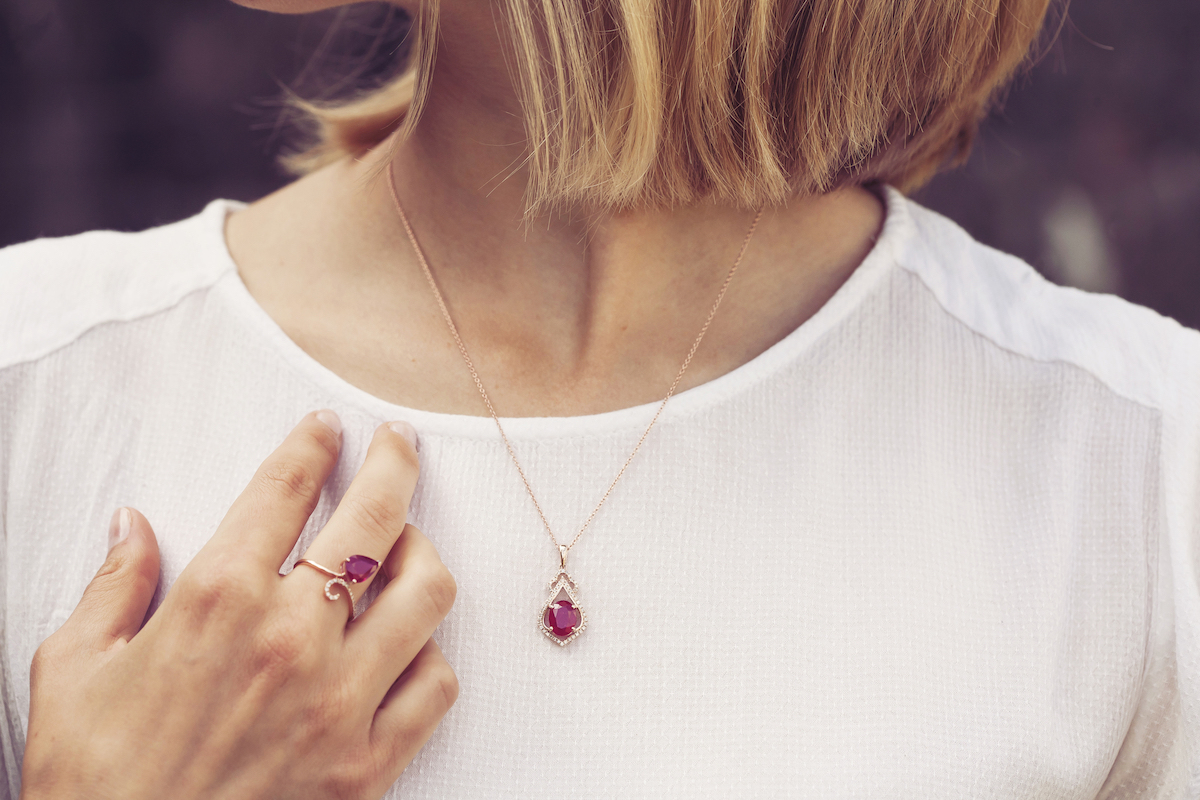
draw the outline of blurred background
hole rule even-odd
[[[309,98],[336,96],[352,83],[372,81],[402,43],[403,21],[385,4],[290,18],[248,10],[222,0],[0,0],[0,246],[42,236],[64,235],[94,228],[135,230],[192,215],[213,197],[253,200],[288,181],[274,159],[291,138],[281,99],[286,86]],[[1075,0],[1056,40],[1011,90],[1003,107],[986,122],[967,165],[937,177],[916,199],[958,221],[979,240],[1022,257],[1056,282],[1122,295],[1194,327],[1200,327],[1200,4],[1193,0],[1157,0],[1149,4],[1110,0]]]

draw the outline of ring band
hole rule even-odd
[[[345,588],[347,596],[351,604],[351,614],[353,615],[354,598],[350,591],[350,585],[364,582],[372,577],[379,568],[379,562],[367,556],[361,555],[353,555],[343,560],[341,572],[337,572],[308,559],[299,559],[294,566],[307,565],[331,577],[324,587],[325,594],[328,600],[335,601],[342,597],[340,592],[335,593],[331,591],[333,586],[337,585]]]

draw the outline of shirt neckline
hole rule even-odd
[[[223,262],[223,275],[214,288],[220,291],[252,333],[261,337],[290,365],[293,370],[329,396],[329,406],[337,412],[339,405],[350,406],[381,421],[399,419],[412,423],[421,433],[475,439],[500,439],[491,417],[447,413],[400,406],[361,389],[317,361],[292,340],[251,295],[229,250],[224,233],[227,214],[246,205],[238,201],[218,199],[209,203],[199,217],[206,227],[213,257]],[[872,248],[848,278],[816,312],[771,347],[731,371],[674,395],[660,416],[659,426],[712,406],[753,387],[795,360],[823,335],[848,316],[895,265],[904,241],[913,234],[906,198],[892,186],[882,188],[886,218]],[[499,417],[510,439],[540,439],[596,435],[645,427],[661,401],[656,401],[589,415],[553,417]]]

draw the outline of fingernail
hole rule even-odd
[[[418,437],[415,428],[407,422],[403,421],[394,421],[387,424],[390,430],[403,436],[416,450],[418,447]]]
[[[331,429],[335,434],[340,435],[342,432],[342,425],[338,416],[335,412],[326,409],[317,412],[315,416],[321,422]]]
[[[124,507],[117,510],[111,518],[108,539],[108,545],[110,550],[125,540],[129,533],[131,525],[131,515],[129,509]]]

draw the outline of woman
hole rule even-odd
[[[418,18],[413,71],[344,108],[311,108],[319,140],[293,160],[307,175],[249,207],[217,200],[196,218],[134,235],[98,233],[13,247],[0,255],[5,562],[4,761],[10,794],[38,797],[678,797],[1173,798],[1200,794],[1200,593],[1200,335],[1120,300],[1057,288],[902,196],[966,146],[988,101],[1026,57],[1047,2],[814,2],[485,4],[451,0],[403,5]],[[295,13],[339,3],[260,0],[253,6]],[[97,533],[115,507],[108,561]]]

